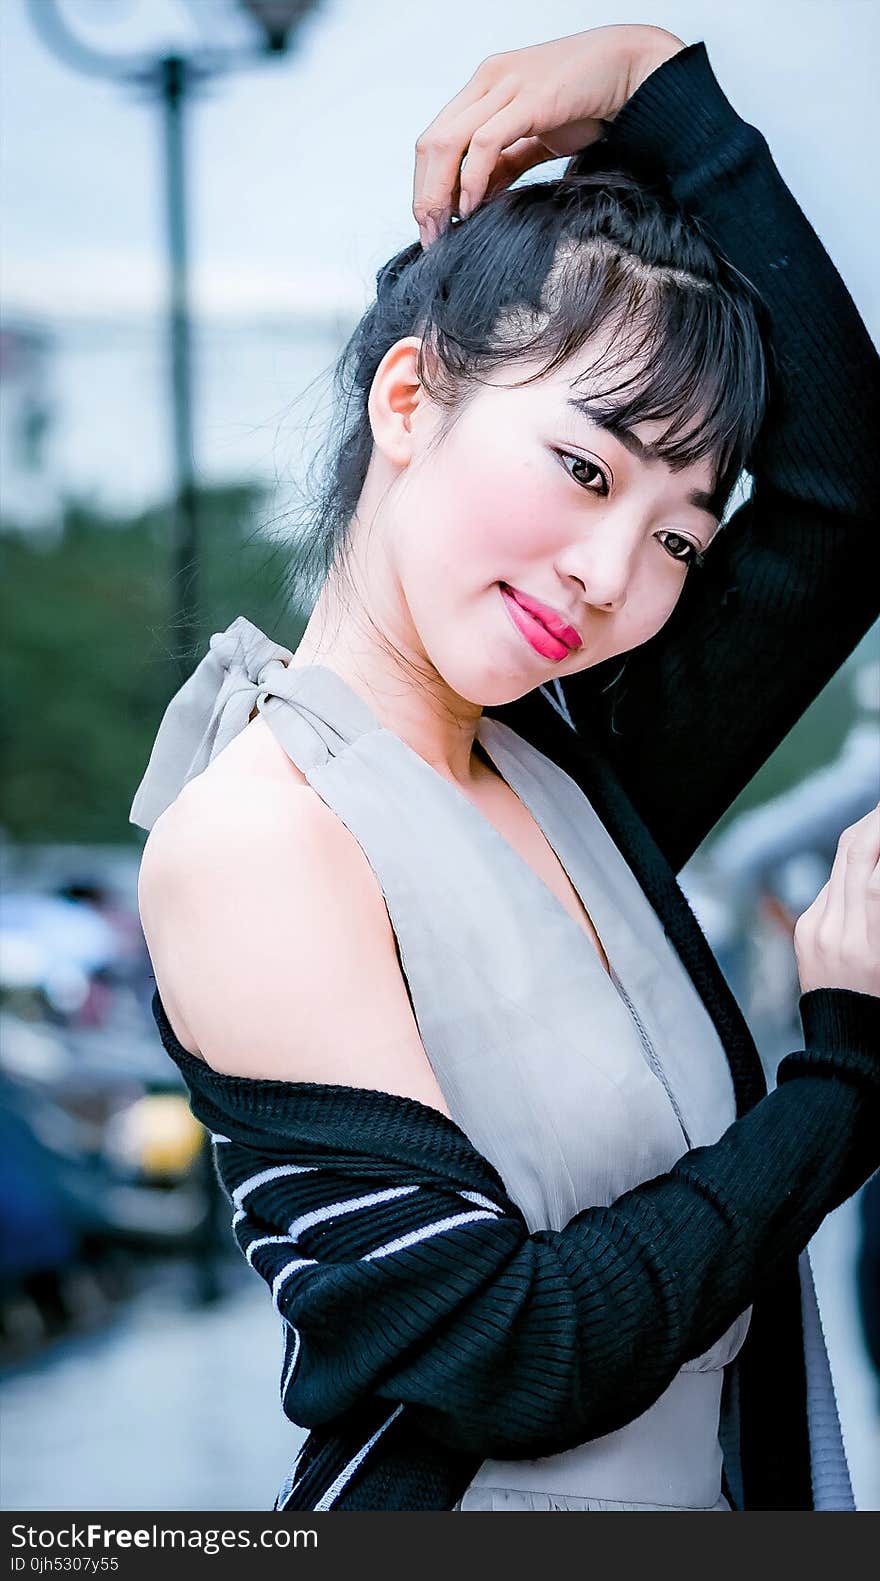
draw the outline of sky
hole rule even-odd
[[[880,142],[876,85],[880,54],[880,0],[743,0],[727,7],[701,0],[639,5],[562,0],[445,0],[442,6],[410,0],[322,0],[289,55],[214,79],[194,104],[187,124],[193,297],[200,324],[200,456],[208,474],[279,470],[276,434],[290,402],[331,355],[341,328],[369,302],[377,267],[418,233],[411,211],[415,139],[488,54],[635,17],[706,45],[713,69],[736,110],[764,132],[780,170],[825,243],[875,338],[880,334],[880,202],[872,151]],[[160,120],[157,105],[126,85],[80,74],[52,56],[35,30],[27,0],[6,0],[0,11],[0,192],[5,216],[0,254],[3,313],[6,318],[56,326],[61,469],[76,484],[138,494],[160,489],[169,463],[167,412],[163,412],[165,263]],[[239,46],[252,36],[235,0],[56,0],[80,37],[119,56],[191,47],[205,40]],[[142,456],[125,466],[133,424],[142,438]],[[538,168],[538,178],[560,173],[560,160]]]

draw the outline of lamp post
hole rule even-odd
[[[192,361],[187,229],[185,120],[187,104],[200,84],[211,78],[286,53],[299,27],[321,0],[229,0],[250,18],[255,40],[252,49],[200,48],[191,53],[154,56],[141,53],[125,56],[100,50],[77,37],[57,0],[27,0],[33,25],[47,47],[64,63],[87,74],[114,79],[158,99],[162,112],[168,276],[168,326],[174,478],[171,545],[174,584],[173,653],[179,683],[186,677],[193,650],[200,647],[198,495],[195,478],[192,414]]]

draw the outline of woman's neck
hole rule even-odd
[[[423,656],[396,652],[392,642],[379,637],[365,615],[363,625],[348,612],[334,622],[332,601],[322,594],[313,610],[289,667],[319,664],[338,674],[367,704],[383,726],[403,740],[438,773],[469,790],[486,775],[479,758],[475,756],[476,730],[483,710],[453,694]]]

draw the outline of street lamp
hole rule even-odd
[[[295,29],[313,7],[315,0],[240,0],[241,5],[264,32],[266,53],[283,53],[286,49],[290,32]]]
[[[249,17],[259,38],[252,50],[202,47],[190,53],[152,56],[141,53],[126,56],[102,51],[75,35],[57,0],[27,0],[34,28],[54,55],[76,70],[117,80],[156,97],[162,108],[168,265],[168,316],[175,481],[172,520],[172,556],[176,589],[173,654],[180,682],[190,668],[192,652],[200,647],[198,499],[193,458],[191,348],[184,124],[186,102],[200,85],[211,78],[285,53],[306,17],[318,8],[322,0],[229,0]]]

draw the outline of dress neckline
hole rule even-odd
[[[579,882],[563,858],[558,838],[525,788],[515,755],[499,743],[500,730],[529,746],[518,733],[481,713],[474,737],[504,783],[530,815],[565,874],[593,926],[611,969],[607,972],[591,939],[582,925],[573,918],[554,891],[458,785],[441,774],[394,731],[382,724],[365,698],[335,670],[324,664],[313,662],[298,665],[286,664],[282,667],[289,676],[315,676],[321,689],[329,693],[334,712],[328,723],[336,727],[341,725],[347,742],[372,729],[393,735],[405,752],[461,802],[465,816],[477,820],[489,841],[494,840],[501,857],[520,872],[542,902],[554,909],[564,927],[569,928],[603,978],[619,986],[613,959]],[[293,702],[304,690],[296,687],[286,700]],[[271,715],[265,715],[266,721],[271,726]],[[276,736],[285,752],[284,742]]]

